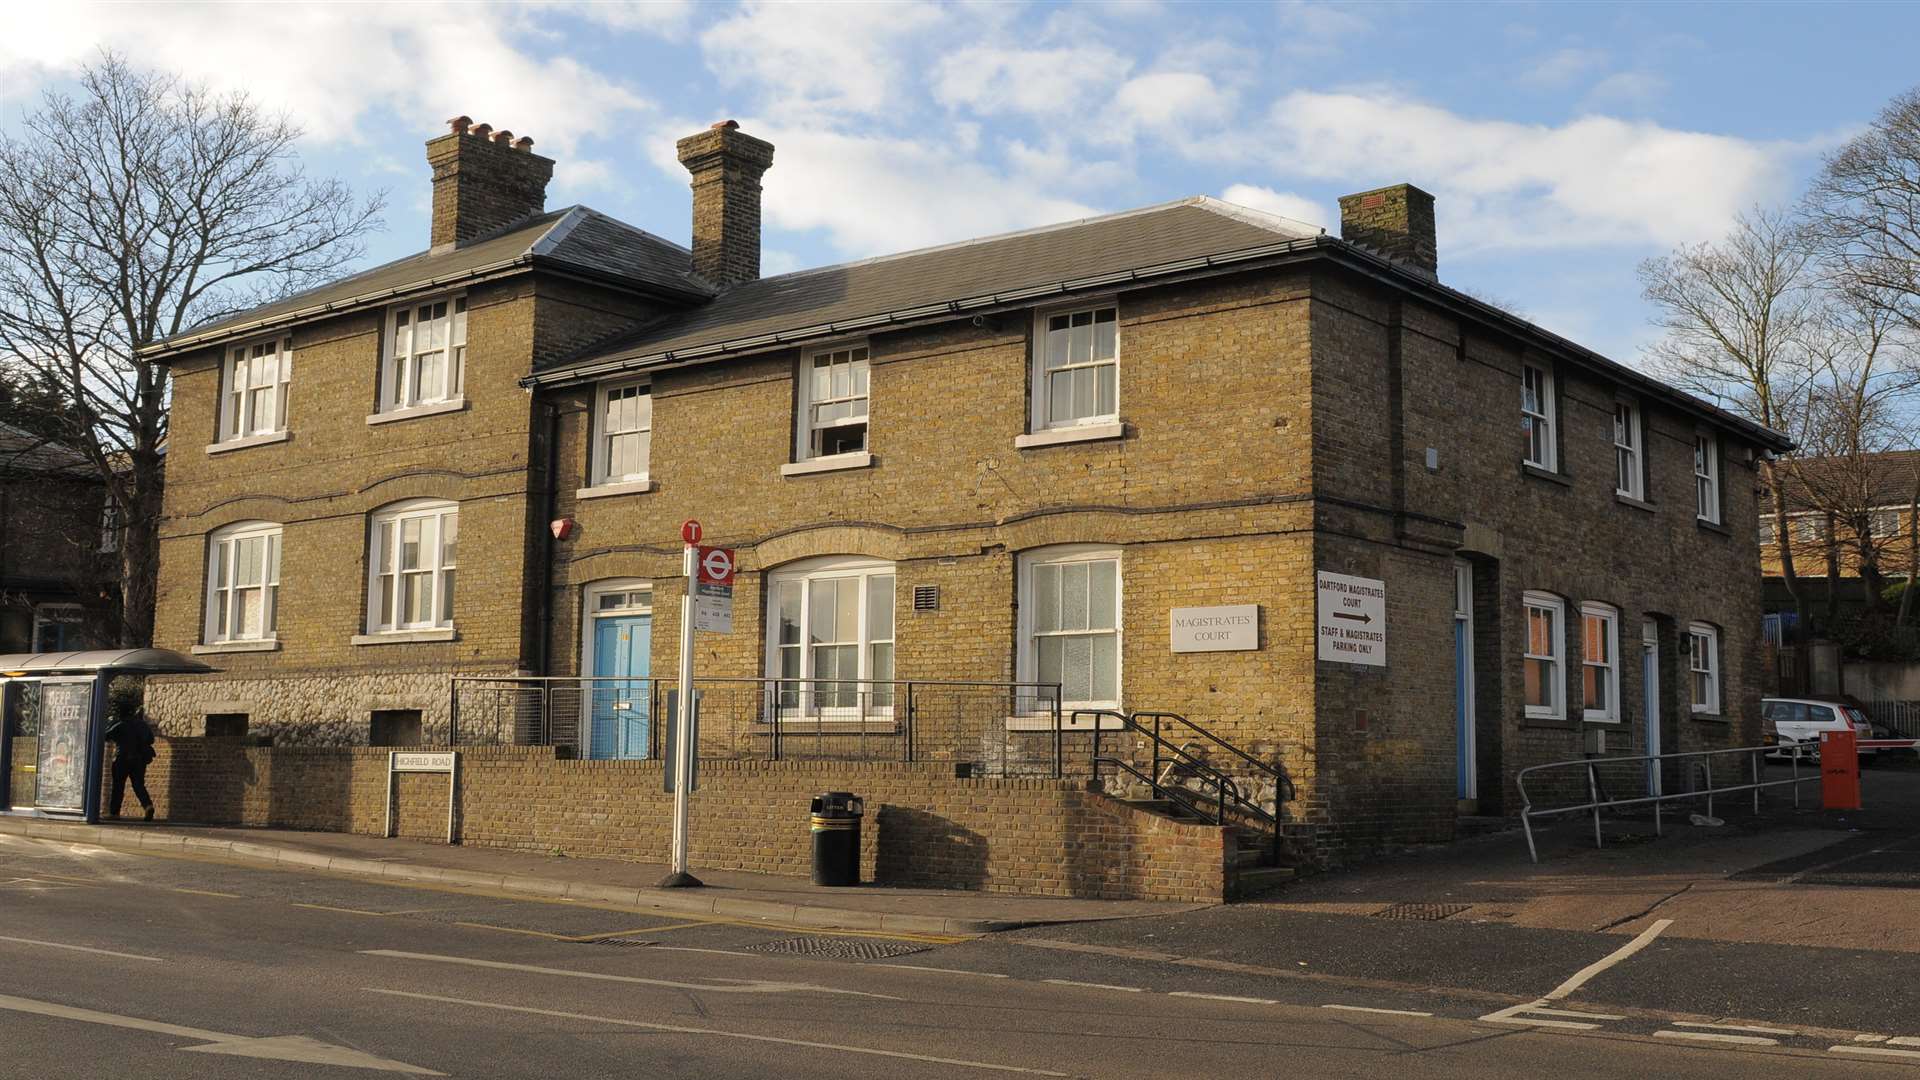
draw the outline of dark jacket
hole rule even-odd
[[[155,738],[154,733],[142,716],[136,715],[122,718],[110,723],[104,737],[115,745],[117,760],[142,763],[150,762],[155,756],[154,746]]]

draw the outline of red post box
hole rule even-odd
[[[1832,810],[1857,810],[1862,808],[1856,733],[1852,730],[1820,732],[1823,809]]]

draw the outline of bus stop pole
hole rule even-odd
[[[702,884],[689,873],[689,802],[695,734],[692,720],[694,651],[693,601],[696,572],[696,548],[691,542],[683,546],[683,570],[684,580],[681,610],[678,706],[670,720],[675,726],[672,761],[665,763],[674,779],[672,833],[669,873],[660,883],[660,887],[688,887]]]

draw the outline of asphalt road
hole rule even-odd
[[[797,928],[671,917],[596,906],[426,888],[0,837],[0,1077],[301,1077],[441,1074],[465,1077],[763,1077],[834,1080],[1001,1075],[1100,1077],[1291,1076],[1376,1078],[1386,1069],[1412,1076],[1746,1077],[1763,1068],[1816,1077],[1896,1075],[1920,1066],[1920,1027],[1906,1006],[1882,1002],[1887,1023],[1862,1030],[1818,1030],[1826,1018],[1765,1024],[1766,1013],[1732,1012],[1674,989],[1710,957],[1674,954],[1655,936],[1623,956],[1629,937],[1409,923],[1361,947],[1379,929],[1354,918],[1323,926],[1245,907],[1139,922],[1035,930],[972,941],[814,934]]]

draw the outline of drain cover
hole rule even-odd
[[[577,943],[626,947],[643,947],[657,944],[652,940],[628,937],[604,937],[590,939]]]
[[[930,950],[931,946],[899,941],[805,936],[778,940],[745,946],[748,951],[815,956],[839,959],[871,960],[891,958]]]
[[[1463,904],[1446,904],[1405,902],[1392,905],[1374,913],[1373,917],[1391,919],[1425,921],[1439,921],[1468,910],[1471,905]]]

